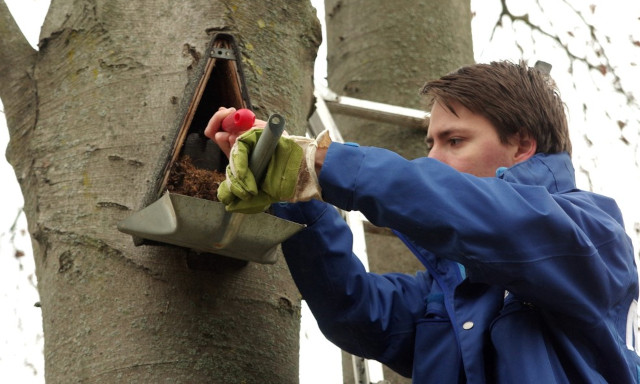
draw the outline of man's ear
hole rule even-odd
[[[530,158],[535,155],[537,148],[537,141],[530,134],[522,132],[518,135],[517,140],[517,149],[514,155],[514,161],[517,163],[522,162]]]

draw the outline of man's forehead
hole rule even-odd
[[[456,123],[460,118],[457,114],[453,113],[448,107],[443,105],[436,102],[432,106],[429,123],[427,126],[427,137],[429,137],[440,132],[445,129],[451,129],[456,128],[457,124]]]

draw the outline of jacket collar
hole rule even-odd
[[[538,153],[526,161],[517,164],[507,169],[502,169],[497,172],[497,177],[509,182],[527,185],[536,185],[545,187],[551,193],[565,192],[576,189],[575,180],[575,172],[569,155],[565,152],[561,153],[551,154]]]

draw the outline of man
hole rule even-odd
[[[428,135],[429,157],[409,161],[385,149],[328,143],[325,135],[317,142],[296,136],[280,139],[292,148],[275,155],[263,185],[251,187],[250,172],[237,167],[252,149],[258,131],[253,130],[236,139],[219,131],[219,121],[231,111],[223,109],[214,115],[206,131],[231,157],[228,178],[218,194],[230,209],[248,212],[263,209],[266,203],[284,200],[298,203],[274,204],[272,210],[278,216],[308,225],[305,229],[283,243],[282,248],[293,277],[326,336],[337,345],[355,355],[379,361],[419,383],[638,383],[640,360],[635,350],[638,279],[631,242],[624,232],[621,213],[612,199],[576,189],[570,155],[571,147],[563,105],[549,77],[523,63],[496,62],[468,66],[425,85],[423,92],[432,104]],[[353,236],[335,209],[321,200],[345,210],[359,210],[375,225],[392,228],[427,269],[414,275],[367,273],[351,250]]]

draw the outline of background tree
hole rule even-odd
[[[208,259],[206,271],[192,267],[193,255],[180,247],[133,246],[131,238],[115,230],[117,223],[141,207],[143,198],[158,176],[175,135],[183,95],[193,68],[203,59],[210,36],[217,31],[233,32],[240,41],[250,93],[259,118],[276,111],[284,114],[292,130],[301,129],[311,106],[313,61],[321,38],[318,21],[309,1],[246,2],[197,0],[186,2],[148,1],[143,5],[131,1],[59,0],[52,2],[41,33],[39,51],[33,50],[19,31],[3,0],[0,4],[0,89],[11,140],[7,152],[24,194],[26,214],[33,243],[45,338],[45,373],[48,382],[262,382],[293,383],[298,381],[299,296],[282,261],[274,266],[240,265],[217,258]]]
[[[327,33],[327,78],[329,87],[341,95],[417,109],[424,109],[418,92],[426,80],[438,77],[461,65],[473,63],[473,51],[471,33],[471,13],[469,0],[457,0],[444,2],[436,0],[405,0],[399,3],[382,0],[325,0],[325,17]],[[346,140],[391,149],[408,158],[415,158],[426,155],[424,140],[426,131],[356,118],[336,115],[336,122]],[[412,274],[423,268],[407,248],[388,229],[376,228],[369,224],[365,226],[370,270],[377,273],[392,272],[404,272]],[[384,378],[392,383],[409,383],[410,379],[404,378],[384,367]],[[344,356],[344,383],[354,382],[350,356]]]

